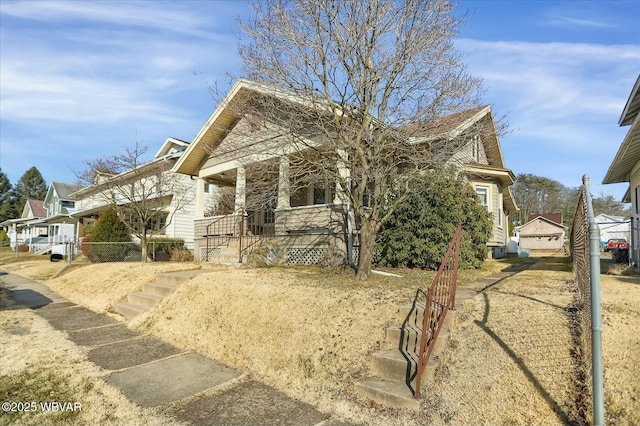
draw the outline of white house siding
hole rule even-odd
[[[177,174],[167,170],[164,174],[168,174],[167,180],[171,180],[172,184],[177,184],[177,189],[180,193],[180,197],[171,196],[171,202],[165,209],[170,212],[177,204],[184,194],[189,200],[183,208],[175,213],[170,223],[164,231],[165,236],[173,238],[180,238],[184,239],[187,248],[193,249],[194,234],[193,221],[195,210],[195,198],[196,180],[193,180],[188,176]],[[76,207],[79,211],[103,207],[108,208],[109,197],[106,190],[104,191],[98,191],[80,198],[76,202]],[[155,185],[155,175],[140,178],[135,184],[142,185]]]
[[[603,243],[611,239],[625,239],[630,242],[630,224],[629,220],[625,220],[624,217],[602,214],[595,217],[595,220],[599,227],[600,231],[600,239]]]
[[[178,185],[183,187],[188,201],[181,209],[175,212],[171,222],[165,230],[165,236],[173,238],[182,238],[185,242],[185,246],[189,249],[194,249],[194,223],[193,219],[195,214],[195,204],[196,180],[191,180],[189,176],[175,174],[173,177]],[[174,196],[167,210],[171,211],[177,207],[176,203],[180,201]]]
[[[454,154],[452,156],[446,163],[457,165],[459,166],[471,163],[477,163],[485,165],[489,165],[484,146],[480,138],[469,140],[465,146]]]
[[[501,257],[506,255],[506,248],[508,228],[508,217],[503,213],[502,186],[492,181],[480,180],[475,180],[470,182],[474,189],[481,187],[485,187],[489,189],[488,210],[492,215],[492,235],[487,243],[491,251],[489,255],[493,257]]]
[[[630,261],[636,266],[640,265],[640,162],[634,166],[631,172],[630,183],[629,188],[632,206],[631,225],[631,246]]]

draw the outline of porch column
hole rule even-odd
[[[240,214],[244,213],[246,206],[246,184],[245,167],[241,165],[237,167],[237,171],[235,193],[235,213]]]
[[[284,156],[280,158],[278,188],[277,209],[290,208],[290,162],[288,157]]]
[[[197,178],[196,183],[195,209],[195,218],[204,218],[204,185],[205,183],[203,178]]]

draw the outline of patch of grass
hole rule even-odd
[[[42,411],[39,403],[60,402],[74,402],[74,397],[65,378],[55,374],[50,370],[30,369],[17,375],[0,377],[0,400],[21,403],[28,403],[35,402],[36,412],[14,412],[4,413],[0,418],[0,425],[19,424],[68,424],[76,419],[81,411],[62,411],[52,412]]]
[[[34,254],[27,252],[22,252],[18,253],[18,257],[16,259],[16,253],[8,247],[2,247],[0,250],[0,262],[5,264],[22,262],[27,261],[50,261],[48,256]]]

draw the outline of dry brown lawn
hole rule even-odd
[[[602,275],[601,284],[603,308],[603,355],[605,378],[605,416],[608,424],[633,425],[640,425],[640,275],[620,276]]]
[[[571,353],[572,339],[569,329],[569,319],[565,309],[572,302],[572,294],[565,283],[572,278],[567,261],[561,258],[548,258],[540,261],[529,270],[517,274],[489,288],[477,297],[475,306],[467,306],[460,328],[453,339],[454,347],[438,391],[428,397],[429,419],[433,424],[511,424],[534,425],[566,424],[575,418],[574,402],[575,396],[573,358]]]
[[[371,408],[354,394],[353,383],[371,374],[369,355],[383,345],[385,325],[396,323],[397,306],[411,302],[417,285],[427,286],[433,276],[432,272],[402,270],[403,278],[375,276],[365,283],[354,280],[352,273],[322,268],[281,267],[257,269],[221,270],[196,276],[153,309],[134,320],[130,327],[159,336],[167,341],[225,362],[325,411],[365,424],[562,424],[575,418],[574,366],[568,316],[565,310],[573,298],[567,283],[573,277],[564,258],[550,258],[486,290],[476,301],[467,303],[453,341],[450,361],[441,375],[438,389],[427,396],[422,413],[416,414]],[[605,335],[606,392],[608,416],[618,424],[638,424],[637,396],[640,373],[640,341],[637,337],[640,313],[631,296],[640,298],[637,283],[617,281],[640,279],[625,277],[604,277],[603,284]],[[130,291],[137,291],[144,282],[150,282],[160,270],[194,269],[198,264],[105,264],[84,266],[46,282],[56,293],[103,313]],[[490,275],[521,259],[487,262],[480,271],[460,271],[461,286],[481,276]],[[14,272],[37,271],[37,266],[15,267]]]

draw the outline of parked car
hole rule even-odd
[[[628,242],[624,239],[609,239],[604,247],[604,251],[607,252],[611,251],[617,248],[622,244],[622,248],[627,248],[628,250]]]

